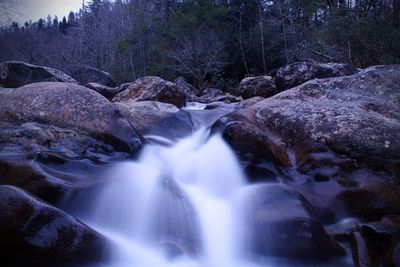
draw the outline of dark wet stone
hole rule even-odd
[[[337,217],[345,217],[349,215],[356,216],[370,220],[376,220],[387,214],[400,214],[400,196],[398,196],[399,188],[398,186],[387,184],[382,184],[380,189],[372,189],[361,187],[345,189],[336,196],[332,201],[331,209],[336,211]]]
[[[111,87],[116,86],[116,84],[115,80],[110,73],[103,71],[99,69],[87,66],[85,66],[75,70],[73,73],[73,77],[82,85],[84,85],[88,83],[95,83]]]
[[[393,237],[387,250],[385,254],[384,262],[384,266],[387,267],[399,267],[400,265],[400,235],[398,234]]]
[[[178,139],[186,136],[192,133],[194,127],[189,114],[173,105],[156,101],[140,101],[138,102],[116,102],[115,104],[119,109],[121,114],[125,116],[130,124],[134,127],[137,132],[142,135],[157,135],[172,139]]]
[[[357,220],[353,218],[350,218],[333,225],[326,226],[325,229],[328,234],[333,237],[337,240],[342,241],[349,241],[351,235],[353,231],[354,230],[359,228],[359,224]]]
[[[340,256],[344,254],[343,248],[327,234],[321,224],[318,222],[313,214],[313,210],[309,202],[300,194],[289,186],[283,185],[270,185],[269,184],[252,186],[247,193],[244,207],[245,229],[249,233],[247,250],[252,254],[264,256],[292,257],[294,258],[312,260],[321,260]]]
[[[272,161],[282,166],[289,167],[293,165],[289,157],[286,145],[280,138],[267,129],[262,129],[258,127],[255,116],[251,108],[257,103],[264,99],[260,97],[254,97],[241,102],[240,104],[240,108],[221,118],[214,126],[221,129],[224,138],[231,146],[243,161],[248,163],[250,165],[256,165],[262,162],[259,161]]]
[[[380,259],[380,254],[379,249],[376,245],[373,240],[370,240],[370,237],[362,231],[356,229],[352,231],[350,237],[350,241],[352,252],[353,264],[357,267],[367,267],[378,266]]]
[[[64,129],[52,126],[36,123],[25,123],[20,125],[6,124],[0,128],[0,184],[7,184],[17,186],[49,202],[54,203],[60,198],[65,191],[101,171],[104,165],[127,158],[129,154],[115,150],[112,146],[104,143],[89,136],[84,132]]]
[[[103,236],[71,216],[53,207],[26,193],[22,190],[12,186],[0,186],[0,257],[6,266],[53,266],[70,263],[72,267],[73,262],[81,264],[85,262],[92,262],[105,259],[108,245],[106,240]]]
[[[124,90],[123,89],[123,88],[118,87],[114,88],[115,87],[109,87],[101,84],[95,83],[88,83],[84,86],[95,91],[99,93],[108,99],[111,100],[114,96]]]

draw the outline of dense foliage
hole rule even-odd
[[[200,88],[212,84],[228,87],[247,75],[264,74],[284,64],[300,60],[311,59],[322,61],[345,62],[361,67],[378,64],[400,63],[400,0],[274,0],[270,1],[252,0],[134,0],[121,1],[93,0],[79,11],[61,19],[49,17],[20,25],[14,22],[11,26],[2,28],[0,42],[0,60],[22,60],[30,63],[55,67],[69,73],[81,65],[88,65],[112,72],[120,82],[130,81],[138,77],[149,75],[157,75],[170,80],[181,74]]]

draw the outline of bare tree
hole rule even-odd
[[[16,16],[20,16],[21,14],[18,10],[18,5],[20,1],[18,0],[0,0],[0,24],[10,23],[12,20],[12,18]]]
[[[239,30],[237,38],[239,43],[240,48],[242,57],[246,72],[247,75],[249,75],[249,71],[245,55],[243,43],[242,30],[242,15],[244,4],[242,4],[239,8]]]
[[[262,0],[259,0],[258,3],[259,21],[260,32],[261,42],[261,48],[262,56],[263,68],[264,74],[266,74],[266,70],[265,53],[264,35],[264,29],[263,24],[264,26],[263,15],[262,4]]]
[[[191,75],[194,79],[196,86],[201,89],[204,89],[204,87],[207,75],[215,75],[221,72],[223,67],[228,63],[224,59],[224,50],[225,46],[220,37],[211,30],[204,29],[196,32],[193,36],[186,36],[178,40],[177,45],[172,49],[170,49],[169,55],[176,62],[173,66],[176,71],[182,73]]]

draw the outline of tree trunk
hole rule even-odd
[[[266,70],[265,53],[264,36],[263,23],[262,8],[262,4],[261,0],[259,2],[258,10],[259,8],[259,23],[260,27],[261,43],[262,56],[263,66],[264,74],[266,74]]]
[[[239,43],[241,52],[244,65],[245,66],[246,74],[249,75],[249,72],[247,64],[246,59],[244,52],[244,50],[242,42],[242,7],[240,7],[239,14]]]
[[[394,0],[393,3],[393,25],[395,28],[399,28],[400,24],[400,0]]]

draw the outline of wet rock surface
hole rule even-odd
[[[249,220],[245,225],[250,232],[248,243],[250,252],[259,255],[270,255],[282,257],[292,257],[302,259],[326,259],[340,256],[345,254],[343,248],[327,234],[322,226],[314,216],[311,204],[300,194],[288,186],[284,185],[257,185],[249,189],[247,201],[245,201],[245,217]]]
[[[102,166],[129,157],[128,153],[116,150],[110,145],[97,140],[86,133],[33,122],[30,122],[19,125],[9,124],[0,128],[0,184],[7,184],[17,186],[49,202],[55,203],[67,190],[84,181],[89,177],[102,170]]]
[[[347,252],[352,254],[354,266],[377,266],[390,257],[388,266],[393,266],[396,252],[396,243],[395,239],[398,223],[394,222],[390,225],[378,223],[382,217],[400,214],[399,182],[400,174],[400,149],[398,145],[400,125],[400,94],[400,69],[397,65],[371,67],[351,76],[309,81],[301,85],[266,99],[249,99],[242,102],[241,108],[221,118],[215,126],[223,129],[223,135],[235,150],[245,166],[255,170],[260,165],[276,175],[276,179],[291,185],[307,199],[314,210],[314,215],[317,220],[324,223],[334,223],[353,215],[356,223],[339,231],[328,231],[334,238],[351,245]],[[271,174],[260,172],[253,177],[258,176],[257,181],[271,181]],[[264,163],[273,161],[277,164],[271,166]]]
[[[63,82],[68,83],[77,84],[76,80],[64,73],[59,70],[53,68],[47,67],[38,66],[19,61],[8,61],[0,64],[0,84],[5,87],[16,88],[27,84],[39,82]]]
[[[137,131],[142,135],[156,135],[166,137],[175,140],[191,134],[193,130],[193,124],[189,114],[173,105],[156,101],[141,101],[137,102],[116,102],[115,104],[119,109],[121,114],[127,118],[127,119]]]
[[[50,266],[56,264],[69,264],[72,266],[74,262],[81,264],[85,262],[92,262],[105,259],[107,244],[106,239],[101,235],[66,213],[51,206],[28,194],[22,190],[12,186],[0,186],[0,256],[2,263],[8,266]]]

